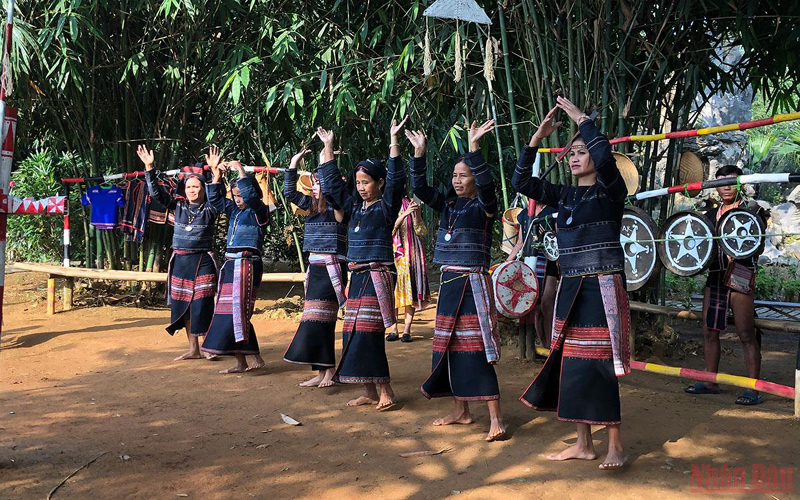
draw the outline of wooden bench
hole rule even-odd
[[[9,265],[10,268],[21,271],[30,271],[48,274],[47,287],[47,314],[51,315],[55,313],[55,300],[56,278],[64,278],[63,299],[63,310],[67,311],[73,309],[73,302],[74,280],[77,278],[99,280],[124,281],[166,283],[168,274],[161,273],[114,270],[103,270],[33,263],[14,263]],[[305,279],[305,273],[263,273],[262,282],[283,283],[303,283]]]

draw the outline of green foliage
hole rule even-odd
[[[42,262],[56,260],[61,253],[63,218],[58,216],[28,215],[13,215],[8,217],[8,255],[10,260]],[[22,198],[30,196],[37,199],[60,193],[61,187],[56,174],[75,159],[67,155],[58,156],[49,149],[41,149],[18,164],[12,176],[15,186],[12,190],[12,195]],[[74,228],[73,233],[75,238],[82,239],[82,228]],[[78,203],[78,194],[73,192],[72,199],[73,203]]]
[[[501,126],[498,146],[492,137],[482,147],[500,182],[509,180],[519,144],[524,143],[559,94],[568,96],[580,106],[599,109],[601,125],[608,136],[660,132],[667,119],[687,129],[693,122],[691,111],[697,95],[750,84],[773,110],[795,109],[800,66],[793,63],[798,47],[795,23],[780,21],[800,15],[798,3],[739,0],[724,2],[577,0],[566,4],[528,0],[480,2],[494,22],[490,28],[461,24],[463,47],[456,47],[453,21],[429,20],[433,73],[424,76],[425,21],[421,13],[430,2],[237,0],[159,0],[155,2],[32,0],[19,12],[14,33],[14,68],[18,85],[10,103],[24,109],[17,148],[21,157],[34,150],[36,138],[46,137],[50,150],[74,152],[81,161],[60,166],[59,176],[140,170],[133,147],[144,141],[155,149],[158,168],[171,168],[199,160],[210,141],[220,145],[228,158],[240,158],[244,163],[285,165],[294,152],[316,142],[313,133],[319,125],[335,129],[342,168],[349,169],[362,158],[387,156],[390,120],[409,114],[409,126],[429,133],[430,183],[447,185],[454,156],[465,151],[464,121],[490,117],[494,106]],[[483,44],[488,36],[502,41],[495,66],[494,96],[483,77]],[[634,156],[647,184],[654,182],[649,174],[666,152],[638,146]],[[716,49],[727,44],[742,44],[745,55],[734,71],[720,65]],[[284,226],[297,226],[297,219],[287,215],[270,234],[270,249],[285,256]],[[457,84],[452,78],[456,50],[464,51],[464,80]],[[545,145],[558,146],[574,131],[567,126]],[[570,182],[568,171],[557,168],[551,180]],[[678,169],[667,167],[665,184],[670,184]]]
[[[705,286],[705,275],[690,277],[677,276],[671,272],[667,271],[665,276],[667,296],[673,300],[680,300],[683,307],[687,308],[691,308],[693,304],[692,295],[702,293]]]

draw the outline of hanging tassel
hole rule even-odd
[[[424,59],[423,63],[424,67],[424,74],[427,78],[432,74],[432,59],[430,45],[429,25],[429,21],[426,16],[426,29],[425,34],[424,55]]]
[[[457,23],[457,29],[455,37],[455,60],[454,79],[456,83],[460,82],[462,78],[463,63],[462,58],[462,50],[460,32],[458,28],[458,21]]]
[[[487,36],[485,45],[484,68],[484,76],[488,83],[489,82],[493,81],[495,76],[494,73],[494,54],[491,37]]]

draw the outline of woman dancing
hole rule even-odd
[[[209,202],[218,212],[227,214],[229,220],[226,244],[225,260],[220,273],[220,285],[212,322],[200,351],[214,355],[234,355],[237,363],[232,367],[219,372],[223,374],[247,372],[246,355],[259,356],[259,347],[251,319],[258,289],[262,280],[263,268],[261,253],[264,241],[264,228],[268,225],[270,218],[269,210],[262,200],[263,194],[253,176],[247,176],[241,163],[234,161],[221,166],[211,165],[213,176],[212,183],[207,186]],[[225,186],[221,181],[223,173],[229,167],[237,171],[238,179],[231,189],[233,200],[225,198]]]
[[[348,402],[348,406],[377,404],[377,410],[387,410],[396,404],[390,381],[388,361],[386,356],[384,336],[385,330],[395,324],[393,263],[391,230],[400,210],[406,179],[396,138],[407,119],[403,119],[399,124],[394,120],[391,127],[390,156],[388,162],[388,173],[382,161],[373,159],[359,162],[347,183],[343,181],[333,154],[333,133],[321,128],[317,132],[324,145],[322,164],[319,168],[323,194],[334,209],[343,210],[349,215],[348,248],[347,258],[352,275],[346,306],[341,359],[333,381],[351,384],[364,384],[366,394]]]
[[[619,239],[620,227],[627,190],[615,162],[608,139],[600,133],[593,121],[567,99],[558,97],[556,106],[549,112],[520,157],[512,179],[513,186],[520,193],[559,210],[556,225],[561,275],[557,296],[550,354],[539,373],[520,399],[536,410],[557,410],[559,420],[577,423],[577,443],[546,458],[558,461],[572,459],[594,460],[597,456],[592,440],[591,425],[605,425],[609,434],[608,453],[600,468],[604,470],[620,468],[626,462],[621,435],[621,417],[618,378],[630,372],[628,335],[629,327],[628,299],[625,287],[623,254]],[[568,157],[572,174],[577,180],[577,186],[555,185],[530,175],[539,142],[553,133],[562,124],[553,120],[558,109],[563,109],[579,128],[579,136],[573,140]]]
[[[309,263],[305,283],[305,298],[302,318],[298,329],[284,356],[284,360],[291,363],[310,365],[318,374],[309,380],[298,384],[303,387],[317,386],[321,388],[334,386],[333,378],[335,371],[335,330],[338,310],[345,305],[347,278],[346,258],[347,248],[347,221],[344,210],[332,208],[321,193],[319,172],[312,174],[312,195],[308,196],[297,191],[297,164],[311,150],[303,150],[294,156],[286,173],[284,191],[286,200],[307,211],[304,228],[303,252],[309,252]]]
[[[454,397],[455,407],[452,413],[434,421],[432,425],[471,424],[473,420],[468,405],[470,401],[487,401],[490,417],[490,427],[486,441],[501,439],[506,434],[499,403],[500,394],[494,366],[500,358],[500,347],[497,328],[497,316],[488,271],[492,238],[492,227],[498,207],[494,181],[479,146],[480,139],[494,127],[492,119],[479,126],[474,121],[469,132],[469,153],[454,162],[451,189],[445,194],[427,184],[426,139],[424,132],[407,130],[406,135],[414,147],[414,156],[411,161],[412,188],[415,195],[424,203],[441,214],[433,262],[442,265],[433,344],[432,372],[420,389],[426,397]]]
[[[171,321],[166,330],[171,335],[185,327],[189,345],[188,351],[174,359],[175,361],[201,358],[198,339],[208,331],[213,315],[217,268],[211,253],[217,211],[205,198],[205,180],[200,173],[184,173],[173,193],[159,184],[154,167],[153,151],[140,144],[137,153],[145,168],[145,176],[150,196],[173,213],[175,218],[172,246],[173,252],[168,265],[167,300],[171,307]],[[205,161],[211,168],[216,168],[220,161],[219,149],[211,147]]]

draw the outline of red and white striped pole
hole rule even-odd
[[[2,124],[2,161],[0,161],[0,335],[2,331],[4,283],[5,283],[5,261],[7,222],[9,203],[9,188],[14,140],[16,129],[16,108],[6,108],[6,96],[8,88],[8,83],[11,77],[11,65],[10,58],[12,42],[14,0],[7,0],[7,23],[2,53],[0,60],[2,67],[2,76],[0,76],[0,124]]]

